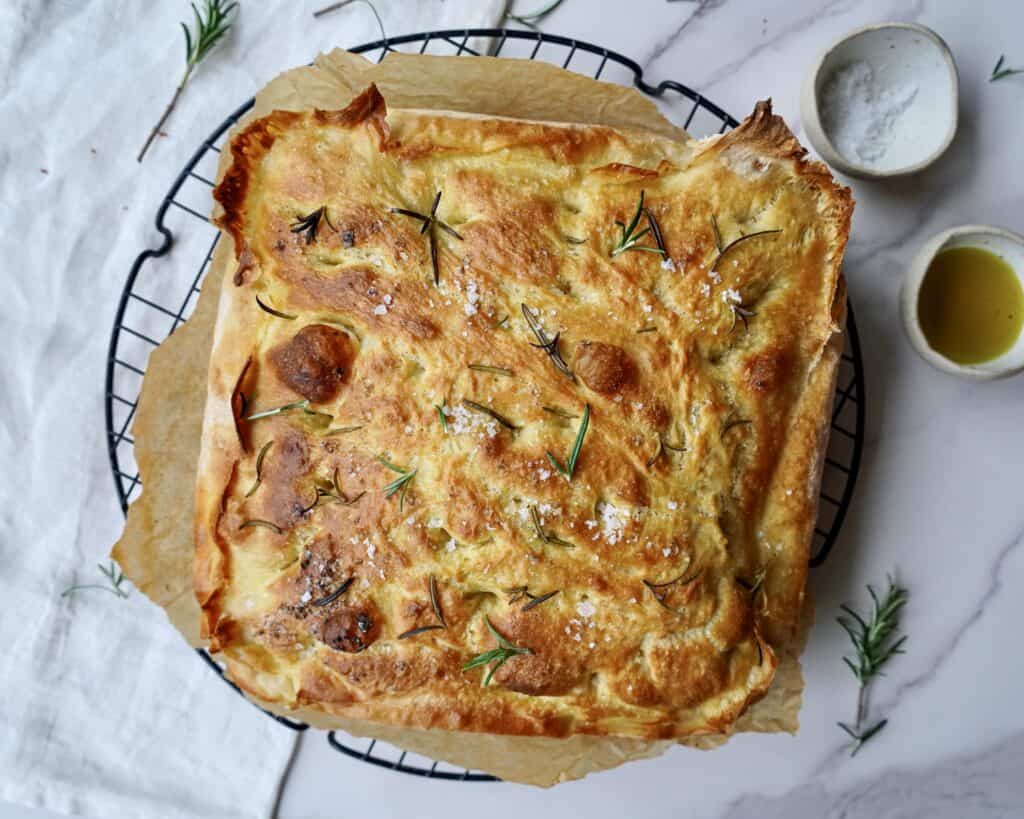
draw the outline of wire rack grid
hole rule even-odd
[[[118,498],[124,512],[141,489],[130,432],[149,353],[190,316],[220,235],[208,216],[218,159],[228,130],[254,105],[252,98],[233,111],[200,146],[178,174],[156,212],[155,226],[161,237],[160,245],[142,250],[131,267],[116,310],[108,354],[105,390],[107,445]],[[670,79],[653,86],[644,79],[642,66],[626,56],[586,42],[532,30],[488,29],[458,29],[408,35],[380,40],[350,49],[378,61],[391,52],[512,57],[550,62],[599,79],[636,87],[656,100],[667,115],[697,137],[726,131],[739,123],[733,117],[690,87]],[[848,307],[847,347],[842,355],[820,497],[819,514],[812,545],[810,565],[817,568],[829,556],[849,507],[860,466],[865,424],[864,374],[853,306]],[[494,781],[494,777],[431,760],[374,740],[364,740],[332,731],[327,735],[331,747],[352,758],[398,772],[439,779],[466,781]],[[238,690],[225,676],[223,668],[204,651],[199,656],[228,684]],[[299,732],[308,725],[266,712],[277,722]]]

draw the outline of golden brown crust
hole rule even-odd
[[[799,619],[842,319],[840,263],[853,203],[763,102],[735,132],[689,144],[613,129],[387,110],[372,86],[343,112],[275,113],[248,126],[232,142],[233,165],[215,194],[224,210],[218,222],[234,239],[240,270],[223,292],[214,344],[197,495],[195,582],[206,634],[241,687],[263,701],[360,719],[428,728],[556,737],[580,734],[678,738],[725,731],[771,684],[778,650]],[[666,242],[669,261],[647,251],[611,253],[642,192]],[[486,625],[529,653],[510,658],[483,688],[485,669],[461,670],[469,659],[498,646]],[[571,482],[554,471],[546,452],[565,463],[586,404],[591,422]],[[557,343],[573,377],[556,368],[522,318],[522,304]],[[311,241],[295,224],[323,206],[327,217]],[[239,418],[239,390],[251,415],[302,401],[305,405],[249,421]],[[724,246],[746,233],[776,230],[719,252],[716,228]],[[437,225],[395,209],[427,215],[438,190]]]

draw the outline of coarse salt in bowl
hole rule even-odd
[[[839,40],[822,55],[808,76],[801,99],[802,116],[809,141],[830,165],[855,177],[874,178],[902,175],[919,171],[939,157],[952,142],[958,124],[958,77],[955,62],[945,42],[932,30],[915,24],[887,23],[857,30]]]

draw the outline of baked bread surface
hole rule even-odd
[[[853,202],[822,165],[811,162],[767,102],[733,132],[703,141],[678,142],[638,131],[392,110],[373,86],[342,111],[276,112],[247,126],[231,141],[232,164],[215,193],[238,261],[219,303],[197,484],[195,586],[205,636],[243,690],[278,707],[307,706],[333,715],[417,727],[555,737],[581,733],[670,739],[725,731],[772,682],[778,649],[799,623],[845,304],[840,268]],[[615,251],[643,193],[644,208],[635,232],[654,225],[636,244],[668,251]],[[484,686],[491,664],[463,667],[500,644],[516,646]],[[530,324],[558,343],[544,350]],[[569,456],[582,439],[570,478]]]

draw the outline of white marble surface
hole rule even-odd
[[[1017,710],[1024,655],[1015,642],[1017,624],[1024,619],[1024,522],[1019,465],[1024,461],[1024,378],[989,384],[965,383],[933,370],[914,354],[900,327],[897,295],[902,269],[929,234],[962,222],[991,222],[1024,231],[1024,77],[988,84],[987,77],[1000,52],[1013,64],[1024,64],[1024,4],[1018,0],[825,2],[821,0],[679,2],[568,0],[543,23],[544,30],[603,44],[643,63],[648,81],[676,78],[700,90],[739,117],[766,95],[799,133],[799,86],[815,55],[841,34],[860,25],[888,20],[914,21],[933,27],[948,41],[959,65],[962,91],[960,133],[947,155],[931,171],[907,180],[880,184],[849,180],[858,204],[845,268],[860,327],[867,373],[868,443],[853,508],[831,560],[810,579],[819,614],[804,658],[807,689],[798,736],[741,736],[713,754],[676,748],[657,760],[637,763],[546,791],[504,784],[450,784],[397,775],[341,757],[312,731],[303,738],[278,810],[282,819],[344,815],[350,817],[511,816],[813,818],[822,817],[1008,817],[1024,815],[1024,717]],[[874,689],[873,709],[890,718],[889,727],[852,760],[835,721],[849,719],[856,695],[855,681],[840,661],[847,640],[833,619],[840,602],[864,603],[864,583],[881,581],[893,570],[912,592],[904,623],[910,636],[907,655],[896,659]],[[44,813],[0,806],[0,819],[20,819]],[[519,1],[520,10],[544,4]]]

